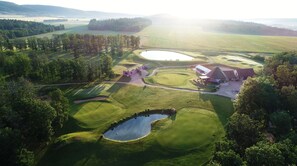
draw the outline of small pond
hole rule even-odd
[[[157,120],[163,119],[168,117],[170,115],[164,114],[151,114],[149,115],[141,115],[134,118],[129,119],[118,125],[112,129],[110,129],[106,132],[103,134],[105,138],[113,140],[121,141],[125,141],[134,140],[145,136],[149,134],[151,130],[151,123]]]
[[[175,52],[165,51],[143,51],[140,55],[145,58],[150,60],[154,60],[171,61],[190,61],[194,59],[195,58],[190,57],[190,56]]]

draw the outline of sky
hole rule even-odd
[[[35,4],[52,5],[72,8],[84,10],[100,11],[121,13],[145,15],[164,14],[168,14],[185,18],[201,18],[224,19],[243,19],[266,18],[297,18],[297,12],[296,8],[297,4],[297,0],[5,0],[19,4]]]

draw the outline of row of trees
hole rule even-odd
[[[297,31],[284,28],[280,28],[252,22],[233,21],[229,20],[205,20],[197,24],[199,25],[206,31],[211,31],[227,33],[241,34],[256,35],[281,36],[297,36]]]
[[[63,34],[61,35],[55,35],[51,38],[36,38],[20,39],[16,39],[11,41],[2,39],[2,41],[0,37],[0,50],[28,50],[26,49],[45,51],[52,51],[57,52],[61,51],[72,52],[74,53],[75,57],[77,57],[81,54],[92,54],[96,55],[100,53],[109,53],[112,55],[117,55],[122,56],[124,48],[128,48],[135,49],[139,48],[140,42],[140,37],[121,35],[114,36],[92,35],[87,34],[83,35],[77,34]]]
[[[274,56],[266,60],[264,70],[262,75],[258,77],[246,80],[234,104],[236,113],[230,119],[226,129],[227,133],[226,140],[217,143],[216,150],[212,164],[229,165],[268,165],[274,166],[287,165],[293,165],[297,163],[297,106],[297,52],[286,52]]]
[[[112,65],[112,58],[108,55],[101,55],[99,60],[88,61],[84,58],[70,59],[58,59],[50,60],[45,56],[41,56],[36,54],[36,52],[33,52],[29,55],[22,53],[9,52],[5,53],[3,51],[0,57],[0,70],[4,75],[8,75],[10,78],[14,78],[23,77],[35,81],[50,83],[61,82],[73,82],[92,81],[96,79],[100,79],[109,78],[113,76]]]
[[[1,36],[6,39],[12,39],[20,37],[30,36],[39,34],[51,32],[65,29],[64,25],[55,26],[53,25],[48,25],[36,22],[25,21],[15,20],[0,20],[0,36]]]
[[[42,100],[37,95],[37,91],[30,82],[21,78],[17,81],[13,81],[5,83],[2,82],[0,86],[0,142],[0,161],[1,165],[12,166],[29,166],[34,165],[35,158],[33,151],[48,142],[56,131],[60,129],[68,118],[68,112],[69,108],[68,99],[64,97],[62,91],[58,89],[53,89],[49,91],[45,95],[46,100]]]
[[[117,19],[99,20],[94,19],[90,20],[88,27],[89,30],[102,30],[115,31],[134,32],[138,32],[150,25],[152,24],[151,20],[143,18],[121,18]]]

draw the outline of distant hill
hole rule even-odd
[[[64,25],[55,26],[53,25],[49,25],[41,23],[35,22],[26,21],[14,20],[0,20],[0,40],[3,36],[3,38],[10,39],[21,37],[36,35],[60,30],[65,30]]]
[[[4,1],[0,1],[0,14],[20,15],[33,16],[47,16],[58,17],[79,18],[91,18],[106,19],[111,18],[130,17],[134,17],[137,15],[133,15],[118,13],[111,13],[95,11],[86,11],[75,9],[60,7],[56,6],[40,5],[20,5],[13,3]]]
[[[250,22],[235,21],[225,20],[205,20],[200,23],[200,25],[203,29],[205,31],[210,31],[228,33],[241,34],[254,35],[275,36],[297,36],[297,31],[292,30],[290,29],[275,27],[270,26],[262,24]]]
[[[0,1],[0,13],[3,14],[18,14],[31,13],[35,11],[31,11],[33,10],[20,5],[18,5],[14,3],[4,1]]]
[[[103,30],[129,32],[138,32],[142,30],[146,27],[151,25],[152,24],[151,20],[144,18],[121,18],[117,19],[113,19],[101,20],[92,19],[89,24],[88,27],[89,30]]]
[[[208,32],[230,33],[234,34],[253,35],[276,36],[297,36],[297,30],[291,29],[285,26],[282,27],[280,26],[265,25],[260,23],[256,23],[252,21],[248,20],[243,21],[225,20],[217,20],[203,19],[205,20],[199,19],[182,19],[174,17],[169,15],[163,14],[159,15],[154,15],[147,18],[151,19],[154,25],[158,25],[187,26],[195,26],[200,27],[203,31]],[[292,22],[294,21],[290,20],[292,24]],[[250,21],[248,22],[245,21]]]
[[[257,19],[251,19],[245,20],[245,21],[258,23],[263,24],[270,26],[282,28],[285,28],[293,30],[297,30],[297,18],[261,18]]]

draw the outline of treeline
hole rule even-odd
[[[48,23],[63,22],[67,22],[69,20],[67,19],[50,19],[46,20],[43,20],[43,22]]]
[[[152,24],[151,20],[143,18],[122,18],[118,19],[114,19],[102,20],[98,20],[94,19],[90,20],[88,27],[89,30],[105,30],[114,31],[133,32],[138,32],[145,28],[146,27],[151,25]]]
[[[84,58],[66,59],[57,59],[51,60],[44,56],[38,55],[38,52],[32,51],[28,54],[20,53],[10,52],[0,52],[0,72],[4,75],[13,80],[17,78],[22,77],[29,79],[33,81],[48,83],[74,82],[92,81],[97,80],[107,79],[113,77],[112,64],[112,60],[111,56],[104,54],[100,56],[99,60],[88,61]]]
[[[0,20],[0,36],[2,36],[2,38],[8,39],[12,39],[16,38],[21,37],[36,35],[60,30],[64,30],[65,29],[64,25],[55,26],[53,25],[48,25],[41,23],[28,21],[12,20]]]
[[[55,132],[61,128],[68,118],[69,105],[68,100],[64,95],[62,91],[58,89],[53,89],[45,91],[37,91],[35,87],[28,81],[21,78],[18,81],[0,82],[0,148],[0,161],[1,165],[10,166],[31,166],[36,165],[35,161],[36,161],[34,153],[47,144],[51,139]],[[42,92],[42,97],[37,94]]]
[[[250,166],[261,165],[281,166],[294,165],[297,163],[297,52],[285,52],[266,59],[263,74],[255,78],[250,78],[246,80],[234,104],[235,112],[230,118],[226,128],[226,139],[216,144],[216,151],[213,160],[209,165],[244,165]]]
[[[197,24],[199,25],[206,31],[211,31],[227,33],[241,34],[254,35],[258,35],[279,36],[297,36],[297,31],[292,30],[288,29],[282,28],[273,27],[262,24],[255,23],[249,22],[233,21],[223,20],[225,21],[215,20],[206,20]]]
[[[96,35],[92,35],[84,34],[86,35],[74,34],[63,34],[61,35],[55,35],[51,38],[32,38],[24,39],[6,40],[0,39],[0,51],[7,50],[28,50],[26,49],[45,51],[56,51],[54,52],[62,51],[73,52],[76,58],[81,54],[91,54],[110,53],[113,57],[113,55],[117,55],[121,56],[123,53],[123,49],[126,48],[136,49],[139,48],[140,42],[140,37],[130,36],[124,35],[110,36]]]

